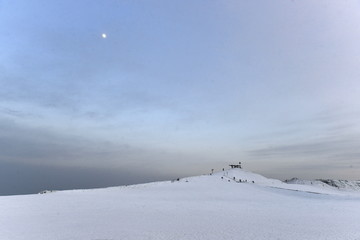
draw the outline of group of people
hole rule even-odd
[[[234,176],[232,180],[239,183],[246,183],[249,181],[247,180],[241,180],[243,179],[236,180],[236,179]],[[251,183],[255,183],[255,181],[251,181]],[[222,179],[224,179],[223,175],[221,178]],[[228,179],[228,182],[230,182],[230,179]]]

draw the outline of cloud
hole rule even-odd
[[[0,115],[4,115],[12,117],[24,119],[29,118],[34,118],[32,117],[38,118],[39,116],[38,114],[27,112],[29,111],[24,111],[16,110],[11,108],[5,107],[0,107]]]
[[[294,158],[298,159],[311,158],[315,159],[319,158],[331,160],[341,160],[346,161],[343,156],[351,156],[350,160],[359,159],[360,157],[360,149],[358,148],[360,141],[360,135],[358,136],[349,136],[348,138],[340,139],[332,139],[314,142],[296,143],[291,143],[280,145],[273,146],[266,148],[256,149],[248,152],[250,156],[257,157],[282,158]]]
[[[97,156],[101,155],[103,162],[109,162],[115,155],[119,157],[127,155],[132,151],[130,147],[125,144],[116,145],[103,141],[92,140],[85,137],[81,137],[67,133],[68,134],[62,134],[58,132],[49,130],[45,128],[20,126],[14,121],[8,120],[0,120],[0,127],[1,131],[0,140],[0,150],[2,153],[0,160],[5,161],[31,163],[49,165],[69,166],[70,165],[77,166],[85,163],[94,166],[98,165]]]
[[[360,151],[360,132],[357,123],[359,119],[359,113],[352,111],[325,111],[303,120],[293,121],[288,124],[284,123],[278,128],[278,130],[263,136],[258,136],[252,140],[254,144],[246,151],[245,156],[258,164],[257,168],[261,168],[262,172],[274,177],[288,178],[294,176],[306,178],[318,178],[322,177],[331,178],[348,178],[357,179],[358,177],[354,169],[359,169]]]

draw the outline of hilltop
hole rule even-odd
[[[125,239],[129,240],[156,239],[202,239],[206,240],[233,239],[286,239],[313,239],[360,239],[359,225],[360,219],[360,194],[355,192],[347,192],[317,186],[293,184],[287,184],[275,179],[269,179],[257,174],[239,169],[232,169],[206,175],[184,178],[178,180],[100,189],[78,190],[50,192],[45,194],[0,197],[0,239],[8,240],[33,239],[41,240],[56,239],[100,239],[105,240]]]

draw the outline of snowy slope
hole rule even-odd
[[[63,191],[44,194],[0,197],[0,240],[38,239],[82,239],[86,240],[145,239],[196,239],[216,240],[223,239],[308,239],[344,239],[351,240],[360,239],[360,194],[344,192],[303,185],[289,184],[237,169],[206,175],[182,179],[172,182],[163,182],[102,189]],[[238,179],[248,180],[239,184]]]
[[[293,178],[289,180],[284,181],[287,182],[285,183],[292,184],[311,185],[316,186],[321,188],[336,189],[344,191],[360,191],[360,180],[351,181],[347,180],[336,180],[326,179],[308,180],[304,180],[296,178]]]

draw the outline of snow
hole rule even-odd
[[[345,180],[317,179],[319,180],[304,180],[296,178],[292,178],[294,179],[286,180],[286,183],[290,184],[294,184],[311,185],[316,186],[322,188],[334,189],[338,189],[344,191],[360,191],[360,180],[351,181]]]
[[[159,182],[137,185],[87,190],[57,191],[44,194],[0,197],[0,240],[40,239],[60,239],[109,240],[122,239],[130,240],[155,239],[187,239],[191,240],[202,239],[210,240],[229,239],[307,239],[333,239],[360,240],[360,193],[355,191],[341,191],[318,186],[289,184],[239,169],[232,169],[208,175],[186,178],[171,182]]]

